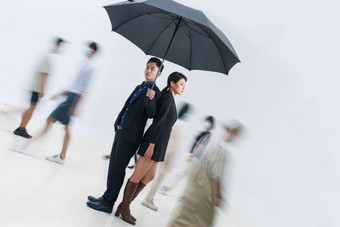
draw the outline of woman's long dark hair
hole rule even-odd
[[[170,74],[167,81],[167,86],[163,89],[161,93],[163,94],[164,93],[170,88],[171,84],[171,82],[177,83],[179,80],[184,79],[186,81],[187,81],[187,77],[185,76],[181,73],[177,72],[174,72]]]

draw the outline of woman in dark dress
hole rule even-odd
[[[182,73],[174,72],[168,76],[167,85],[162,91],[162,95],[159,101],[156,115],[151,126],[149,127],[144,136],[138,152],[139,156],[140,155],[134,172],[128,181],[125,187],[123,200],[119,205],[115,214],[118,217],[120,213],[124,221],[134,225],[136,220],[130,213],[130,203],[149,182],[154,178],[158,163],[164,161],[165,154],[172,128],[177,119],[177,112],[174,99],[174,95],[180,95],[183,93],[187,79]]]

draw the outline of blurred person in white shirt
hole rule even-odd
[[[85,59],[74,82],[68,90],[61,93],[52,97],[52,99],[62,95],[66,96],[66,100],[60,104],[49,116],[46,121],[46,124],[44,128],[39,134],[32,142],[33,142],[45,135],[49,129],[51,125],[57,121],[64,125],[65,133],[63,145],[61,153],[51,156],[46,157],[47,160],[61,164],[64,164],[66,156],[67,148],[69,143],[70,135],[70,131],[69,126],[71,118],[74,115],[76,107],[84,93],[86,93],[90,82],[93,75],[94,67],[92,59],[98,50],[98,45],[94,42],[90,42],[84,50]],[[26,147],[22,148],[25,150]],[[29,142],[26,146],[30,144]]]
[[[53,46],[49,52],[44,55],[41,59],[34,75],[32,83],[30,87],[31,94],[30,105],[28,109],[23,112],[21,122],[18,128],[13,131],[15,135],[23,137],[27,139],[31,139],[33,137],[27,132],[26,128],[38,103],[39,99],[43,98],[45,91],[45,86],[47,78],[51,73],[52,65],[52,54],[58,54],[62,45],[65,41],[61,38],[57,37],[54,41]]]

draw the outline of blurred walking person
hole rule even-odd
[[[23,137],[27,139],[31,139],[33,137],[27,132],[26,128],[38,103],[39,99],[44,97],[45,91],[45,86],[47,78],[50,75],[52,67],[52,54],[58,54],[64,40],[60,37],[55,38],[53,46],[50,51],[43,56],[39,63],[38,67],[36,71],[30,88],[31,94],[30,105],[28,109],[23,112],[21,122],[18,128],[13,131],[15,135]]]
[[[222,198],[221,194],[221,181],[225,165],[227,148],[232,139],[240,134],[243,126],[238,122],[233,122],[233,124],[224,126],[223,132],[219,138],[212,139],[204,149],[201,157],[193,157],[192,164],[189,171],[188,181],[185,188],[183,195],[173,210],[168,227],[209,227],[213,225],[215,206],[219,206]]]
[[[186,164],[182,171],[181,172],[176,174],[174,178],[172,179],[168,185],[164,185],[160,187],[160,192],[165,195],[166,195],[168,191],[173,190],[184,177],[188,174],[188,169],[189,171],[191,161],[193,157],[198,156],[198,157],[202,155],[200,152],[209,141],[211,136],[211,131],[214,127],[214,118],[213,116],[209,116],[205,118],[203,122],[202,121],[204,130],[197,135],[199,136],[196,137],[194,142],[190,151],[190,153],[186,160]]]
[[[171,134],[165,157],[164,162],[159,164],[157,171],[157,175],[153,181],[148,193],[144,200],[141,204],[153,210],[157,211],[158,207],[154,203],[154,199],[155,195],[164,179],[171,170],[176,163],[176,159],[178,159],[179,154],[183,147],[184,142],[187,138],[187,117],[191,107],[187,102],[181,108],[178,115],[178,119],[174,125]]]
[[[59,105],[49,116],[46,121],[46,124],[44,128],[34,140],[26,145],[23,152],[27,152],[26,147],[33,142],[39,139],[49,131],[51,125],[57,121],[64,125],[65,133],[62,150],[60,154],[55,155],[46,157],[47,160],[60,164],[64,164],[65,160],[70,137],[70,131],[69,126],[71,118],[74,114],[79,101],[84,93],[86,93],[91,79],[93,75],[94,67],[92,59],[98,50],[98,45],[94,42],[90,42],[84,50],[84,54],[86,57],[75,80],[69,89],[65,91],[58,95],[55,95],[52,99],[58,96],[62,95],[66,96],[66,100]]]

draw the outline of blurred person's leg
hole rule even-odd
[[[161,167],[163,168],[159,168],[156,178],[154,179],[147,195],[141,204],[153,210],[157,211],[158,209],[158,208],[154,203],[153,201],[156,193],[159,188],[161,185],[161,184],[168,172],[167,168],[164,166]]]
[[[39,139],[45,135],[48,131],[50,128],[52,124],[56,122],[56,119],[52,118],[53,117],[48,117],[46,121],[45,126],[43,129],[32,141],[33,142]]]
[[[36,103],[31,103],[29,108],[24,112],[23,112],[22,116],[22,120],[19,127],[22,129],[25,129],[32,116],[33,113],[36,107]]]
[[[160,168],[158,171],[157,175],[153,182],[152,183],[151,187],[145,199],[149,201],[153,200],[154,197],[156,193],[164,179],[167,174],[167,170],[163,169],[165,168]]]
[[[74,112],[76,107],[75,100],[76,99],[80,97],[75,94],[70,92],[69,91],[66,95],[66,99],[64,102],[60,103],[58,107],[51,113],[48,119],[52,122],[59,121],[60,123],[64,125],[65,132],[62,150],[61,153],[54,155],[46,157],[47,160],[50,161],[55,162],[59,164],[64,164],[70,136],[69,126],[71,119],[71,117]]]
[[[13,131],[14,134],[25,138],[30,139],[33,137],[27,133],[26,129],[27,125],[30,120],[38,102],[39,98],[38,93],[36,92],[32,92],[32,95],[30,105],[28,109],[27,109],[23,112],[21,122],[18,128]]]
[[[172,178],[169,183],[164,185],[160,187],[160,192],[165,195],[166,195],[169,190],[173,190],[181,181],[188,173],[190,167],[190,163],[186,163],[186,165],[181,172],[174,174]]]
[[[19,149],[21,153],[32,154],[32,151],[26,149],[28,146],[45,135],[48,131],[53,123],[55,123],[56,120],[50,117],[47,118],[49,119],[47,119],[44,127],[40,133],[33,139],[29,141],[24,142],[17,144],[14,145],[14,149]]]
[[[59,154],[54,155],[50,156],[48,156],[47,155],[46,160],[58,163],[59,164],[64,164],[65,162],[66,153],[69,142],[70,134],[69,128],[68,124],[69,120],[67,120],[67,124],[64,124],[65,132],[64,140],[62,150],[63,151]],[[51,116],[50,119],[53,119]]]
[[[46,157],[47,160],[55,162],[60,164],[64,164],[65,160],[70,137],[70,133],[69,126],[71,119],[71,117],[74,113],[78,102],[80,98],[80,96],[76,94],[69,92],[67,92],[66,96],[66,100],[59,105],[50,115],[49,119],[55,119],[55,121],[58,121],[64,125],[65,132],[63,145],[61,153],[52,156]]]
[[[64,159],[65,159],[68,145],[69,144],[70,134],[69,126],[68,125],[64,125],[65,131],[64,141],[63,144],[62,151],[60,155],[61,158]]]

